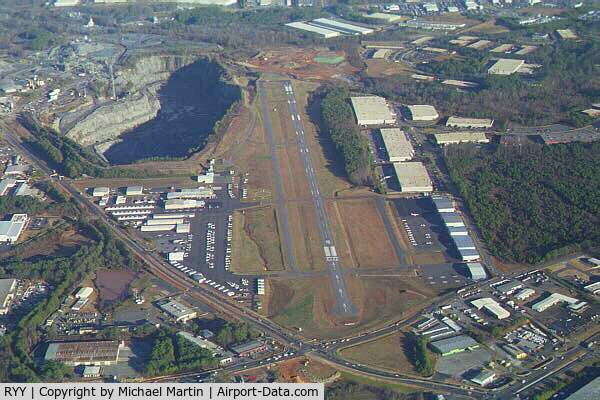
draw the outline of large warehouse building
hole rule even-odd
[[[401,163],[394,163],[394,169],[400,185],[400,191],[404,193],[409,192],[433,192],[433,185],[425,166],[420,162],[403,162]]]
[[[382,128],[380,131],[388,156],[389,162],[400,162],[407,161],[413,158],[414,154],[414,150],[410,142],[406,137],[404,132],[397,128]]]
[[[512,59],[498,59],[488,70],[488,74],[503,75],[510,75],[517,72],[524,64],[524,60]]]
[[[45,361],[57,361],[71,366],[86,365],[112,365],[117,364],[119,353],[124,344],[118,341],[77,341],[75,342],[53,342],[49,344],[45,354]]]
[[[441,146],[449,144],[455,144],[468,142],[477,143],[489,143],[490,141],[483,132],[453,132],[449,133],[434,134],[434,137],[437,144]]]
[[[491,128],[493,124],[494,120],[493,119],[475,118],[467,118],[451,116],[447,119],[446,126],[450,127],[465,128]]]
[[[416,121],[434,121],[438,119],[439,115],[434,106],[428,105],[408,105],[407,108],[409,112],[411,120]]]
[[[340,35],[340,33],[336,31],[324,28],[318,26],[314,26],[304,22],[292,22],[286,24],[286,26],[297,29],[302,30],[316,34],[324,38],[329,38],[336,37]]]
[[[361,97],[352,97],[351,101],[355,114],[358,125],[365,126],[387,125],[395,123],[395,115],[391,112],[386,100],[384,98],[377,96],[363,96]]]
[[[9,243],[15,243],[18,239],[25,228],[29,220],[27,214],[13,214],[10,220],[6,221],[0,221],[0,242]]]
[[[480,346],[474,339],[469,336],[465,335],[461,335],[459,336],[453,337],[432,342],[431,345],[434,350],[435,351],[443,356],[450,355],[477,348]]]
[[[486,298],[482,298],[471,301],[471,304],[479,310],[484,309],[489,313],[499,320],[504,319],[510,317],[510,312],[505,309],[497,302],[492,298],[488,297]]]
[[[361,26],[344,21],[336,20],[328,18],[318,18],[310,22],[311,25],[320,27],[340,32],[340,33],[352,35],[364,35],[369,34],[374,32],[373,29]]]
[[[4,315],[7,314],[10,307],[11,302],[14,297],[16,289],[17,283],[16,279],[0,279],[0,315]]]

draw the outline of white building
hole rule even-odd
[[[92,194],[93,197],[101,197],[108,196],[110,193],[110,188],[108,187],[97,187],[93,189]]]
[[[171,199],[165,201],[164,206],[165,210],[177,210],[195,208],[200,208],[205,206],[205,202],[201,200],[189,199]]]
[[[517,72],[524,64],[524,60],[512,59],[504,59],[500,58],[488,69],[488,74],[503,75],[510,75]]]
[[[430,105],[408,105],[407,108],[410,114],[410,119],[414,121],[434,121],[438,119],[439,115],[434,106]]]
[[[520,301],[522,301],[526,300],[535,294],[535,290],[534,290],[530,288],[524,288],[517,293],[515,294],[515,298]]]
[[[29,220],[27,214],[13,214],[10,220],[6,221],[0,221],[0,242],[13,243],[17,241],[19,237],[22,233],[26,226]]]
[[[339,36],[340,32],[325,28],[311,25],[305,22],[291,22],[291,23],[284,24],[289,27],[309,32],[313,33],[320,36],[324,38],[330,38]]]
[[[128,186],[127,188],[126,186],[125,195],[128,196],[136,196],[143,195],[143,186]]]
[[[425,166],[420,162],[402,162],[400,163],[394,163],[394,168],[400,187],[400,191],[404,193],[409,192],[433,192],[433,185]]]
[[[168,255],[168,261],[183,261],[184,257],[184,252],[169,252]]]
[[[0,196],[5,196],[8,192],[8,191],[16,186],[17,182],[17,180],[12,178],[5,178],[0,181]]]
[[[214,190],[211,188],[198,187],[200,188],[186,188],[173,192],[167,192],[167,199],[189,199],[210,198],[214,198],[215,196]]]
[[[442,146],[450,144],[469,143],[489,143],[490,141],[483,132],[452,132],[450,133],[444,133],[434,134],[435,141],[438,145]]]
[[[380,131],[388,156],[390,162],[398,162],[407,161],[413,158],[414,154],[414,150],[410,142],[406,137],[404,132],[397,128],[381,128]]]
[[[93,292],[93,288],[91,287],[83,287],[79,289],[79,290],[75,295],[76,298],[81,299],[85,298],[89,298]]]
[[[347,22],[338,20],[334,20],[329,18],[318,18],[310,22],[310,25],[316,26],[335,31],[345,34],[356,35],[364,35],[369,34],[374,32],[373,29],[361,26]]]
[[[55,0],[54,5],[56,7],[69,7],[76,6],[81,2],[78,0]]]
[[[566,303],[570,306],[577,306],[580,300],[558,293],[552,293],[551,295],[544,299],[534,304],[532,307],[533,311],[542,312],[551,307],[560,303]]]
[[[12,299],[14,298],[17,285],[17,279],[0,279],[0,315],[4,315],[8,313]]]
[[[489,298],[482,298],[471,301],[471,304],[479,310],[484,309],[495,317],[500,320],[510,317],[510,312],[505,309],[497,302],[493,299],[488,297]]]
[[[475,281],[484,280],[487,278],[487,274],[482,264],[480,263],[468,263],[466,264],[472,279]]]
[[[162,310],[173,318],[178,322],[186,322],[196,317],[198,313],[194,310],[174,300],[169,301],[165,302],[158,305]]]
[[[450,127],[465,128],[491,128],[493,124],[494,120],[493,119],[475,118],[466,118],[460,117],[452,116],[447,119],[446,126]]]
[[[395,115],[391,112],[386,100],[384,98],[376,96],[364,96],[360,97],[352,97],[351,102],[355,113],[357,124],[363,126],[368,126],[387,125],[395,123]]]

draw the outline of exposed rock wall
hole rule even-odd
[[[167,81],[173,72],[193,62],[194,58],[190,57],[170,56],[150,56],[133,60],[133,66],[116,71],[115,84],[118,93],[128,92],[133,93],[120,100],[101,106],[90,112],[80,112],[81,116],[73,115],[64,115],[61,127],[67,127],[65,135],[83,145],[88,145],[111,141],[117,138],[124,132],[151,120],[156,117],[161,107],[160,103],[155,95],[160,85]]]
[[[123,132],[136,127],[156,117],[160,109],[160,103],[150,92],[144,92],[135,96],[100,107],[77,123],[76,125],[67,132],[67,136],[84,146],[115,139]]]

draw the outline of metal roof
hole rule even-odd
[[[452,209],[452,213],[455,209],[455,207],[453,202],[451,198],[447,196],[434,196],[433,195],[432,200],[438,211],[439,212],[444,212],[444,210]]]
[[[433,191],[432,183],[428,173],[422,162],[401,162],[399,163],[394,163],[394,169],[400,185],[402,192],[429,192]]]
[[[456,350],[461,350],[469,348],[477,347],[479,345],[474,339],[469,336],[465,335],[460,335],[458,336],[444,339],[437,341],[432,342],[431,345],[436,349],[443,354]]]
[[[588,383],[572,394],[565,399],[567,400],[595,400],[600,398],[600,377],[596,377],[595,379]]]
[[[452,238],[458,250],[475,250],[476,248],[475,244],[471,237],[467,235],[468,236],[452,236]]]
[[[480,263],[468,263],[466,264],[472,279],[475,280],[482,280],[487,278],[487,274],[482,264]]]
[[[404,161],[412,158],[414,154],[414,150],[409,140],[406,138],[405,133],[398,128],[382,128],[380,131],[390,161]]]

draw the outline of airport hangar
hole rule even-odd
[[[411,160],[414,155],[414,150],[410,142],[403,131],[398,128],[381,128],[380,131],[388,156],[389,162],[401,162]]]
[[[400,187],[400,192],[404,193],[419,192],[433,192],[433,185],[425,166],[420,162],[402,162],[393,164],[394,168]]]
[[[387,125],[395,123],[396,117],[391,111],[387,102],[386,99],[378,96],[363,96],[359,97],[351,97],[351,102],[355,113],[357,124],[361,126],[370,126]]]

